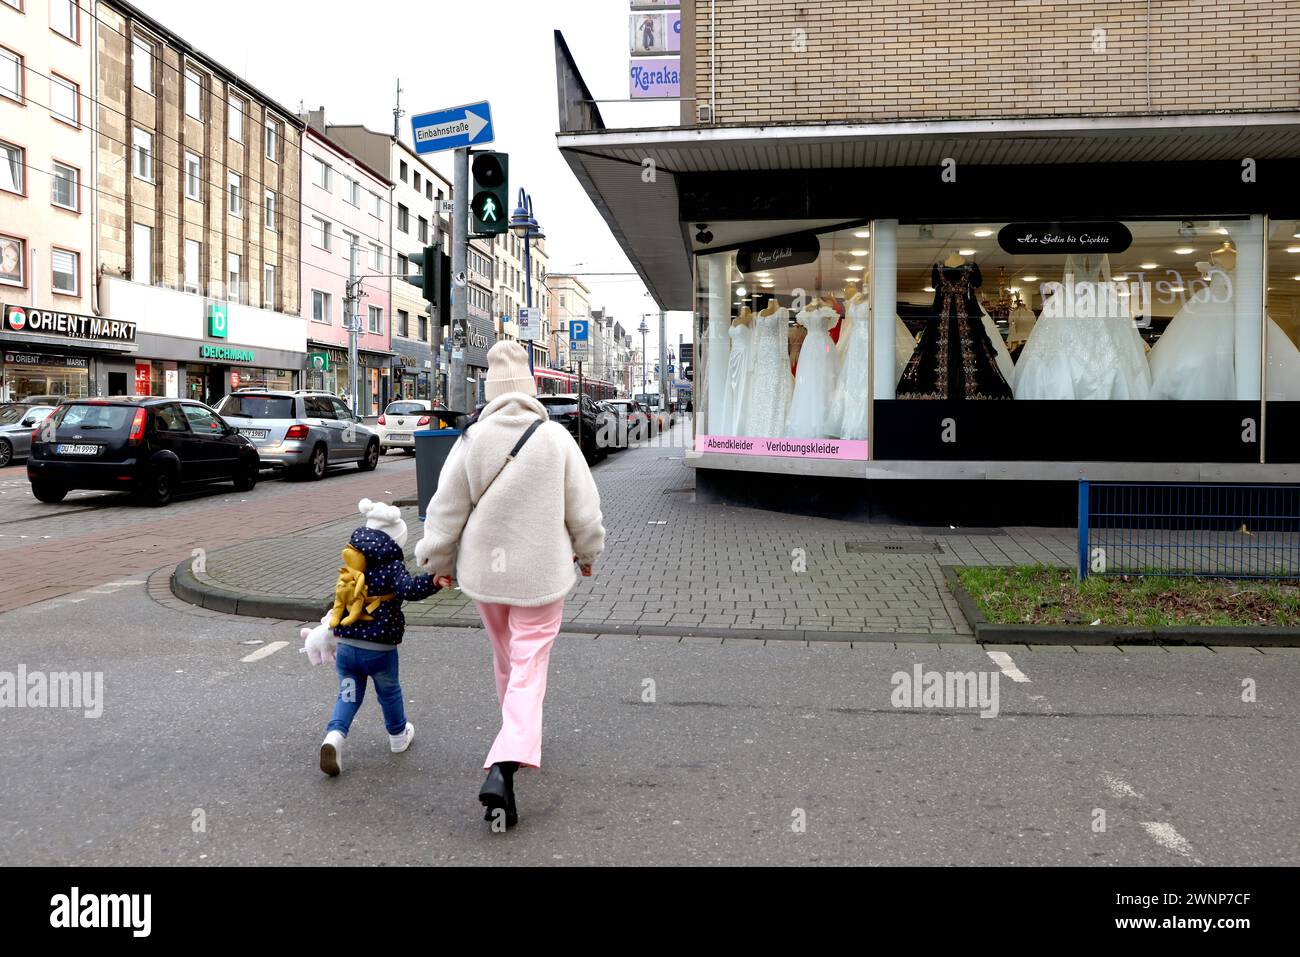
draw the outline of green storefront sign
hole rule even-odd
[[[228,313],[226,304],[210,303],[208,311],[208,333],[211,338],[227,338],[228,332]]]
[[[206,359],[243,362],[252,363],[255,359],[254,350],[231,347],[202,345],[199,351],[200,357]]]

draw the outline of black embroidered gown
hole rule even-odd
[[[983,283],[978,264],[967,263],[959,267],[933,266],[931,284],[935,290],[934,305],[916,351],[904,370],[897,389],[897,399],[1012,399],[1012,390],[998,369],[996,352],[985,331],[975,291]]]

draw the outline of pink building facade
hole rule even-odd
[[[302,139],[302,245],[301,270],[302,313],[307,328],[308,388],[328,390],[346,398],[360,415],[379,415],[393,394],[390,295],[392,266],[389,241],[393,183],[309,126]],[[356,275],[363,278],[361,298],[355,306],[361,330],[358,340],[358,390],[354,398],[348,352],[349,334],[345,321],[348,276],[353,255]]]

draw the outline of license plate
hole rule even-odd
[[[413,437],[413,433],[406,433],[390,432],[388,436],[389,440],[393,442],[401,442],[412,441]]]
[[[251,439],[266,439],[268,435],[268,430],[262,429],[240,429],[239,433]]]
[[[56,454],[65,455],[97,455],[101,446],[88,444],[60,444],[55,447]]]

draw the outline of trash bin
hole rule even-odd
[[[452,447],[462,433],[464,428],[448,427],[454,425],[463,425],[465,418],[463,413],[446,410],[434,410],[431,414],[439,420],[441,428],[416,430],[414,434],[416,462],[418,513],[420,521],[424,520],[428,503],[437,490],[440,472]]]

